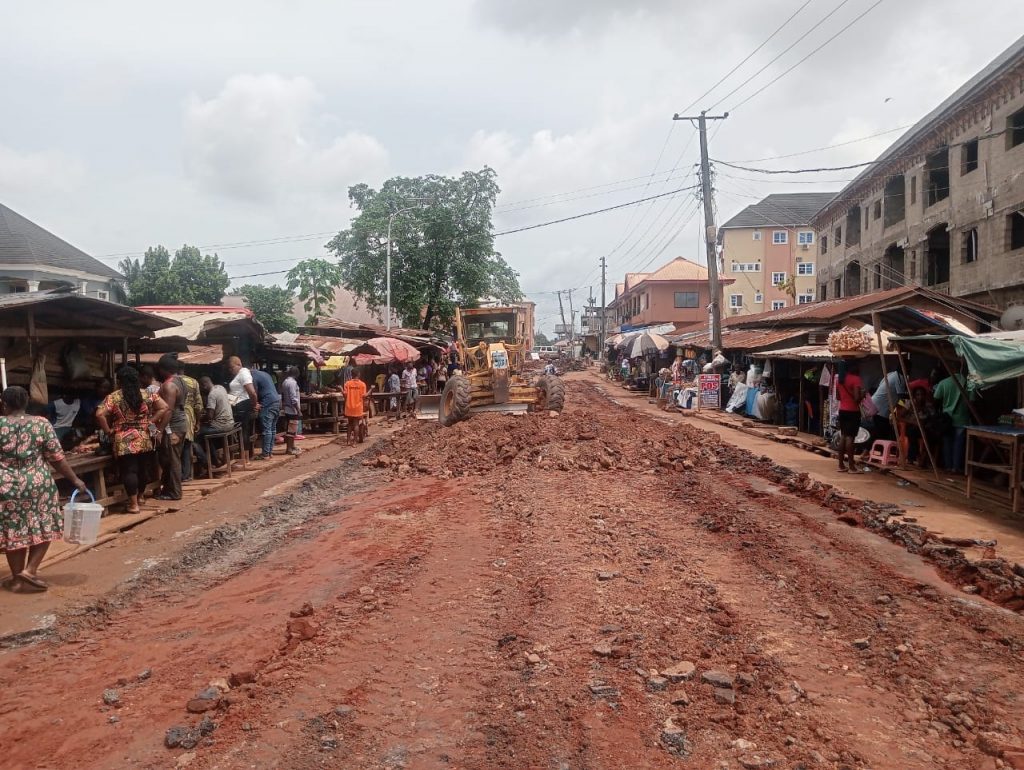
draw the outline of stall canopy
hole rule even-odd
[[[95,340],[99,338],[142,338],[168,332],[179,325],[177,321],[107,301],[89,297],[66,290],[52,290],[40,292],[23,292],[0,297],[0,336],[28,337],[75,337]]]
[[[260,342],[267,337],[266,330],[249,309],[217,306],[144,306],[136,309],[150,313],[173,322],[173,328],[165,328],[156,333],[156,341],[142,344],[143,351],[170,350],[186,351],[189,345],[206,345],[219,344],[239,338],[246,338]]]
[[[969,379],[979,387],[986,387],[1008,379],[1024,376],[1024,341],[1007,341],[986,336],[969,337],[958,335],[951,335],[948,340],[956,352],[966,362],[969,373]]]

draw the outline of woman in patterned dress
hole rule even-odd
[[[105,398],[97,409],[96,417],[99,427],[113,438],[113,448],[119,476],[124,486],[128,499],[127,513],[139,513],[140,501],[145,488],[155,446],[151,425],[159,420],[167,408],[166,402],[159,396],[142,388],[137,370],[129,366],[123,366],[117,373],[118,389]]]
[[[56,486],[50,470],[50,462],[80,491],[86,492],[86,485],[69,466],[53,429],[46,418],[29,416],[24,413],[29,400],[28,392],[22,387],[12,386],[2,392],[4,416],[0,418],[0,547],[5,553],[12,577],[3,584],[13,592],[21,593],[46,591],[49,586],[36,575],[51,542],[62,538],[63,518]]]

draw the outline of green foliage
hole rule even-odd
[[[203,255],[198,248],[186,245],[176,251],[173,258],[165,247],[159,245],[148,249],[142,259],[125,259],[119,264],[119,268],[126,278],[125,289],[129,303],[135,306],[144,305],[219,305],[230,282],[223,263],[214,255]]]
[[[295,296],[290,289],[278,286],[267,286],[247,284],[236,289],[233,293],[244,297],[246,307],[252,310],[258,321],[271,333],[284,332],[296,332],[298,323],[292,313],[292,309]]]
[[[522,300],[517,273],[495,252],[491,216],[499,189],[494,171],[486,167],[478,172],[465,172],[457,178],[432,175],[414,178],[396,177],[386,181],[379,192],[362,183],[349,189],[349,201],[360,210],[349,229],[338,234],[326,247],[338,256],[344,285],[373,311],[379,311],[386,306],[386,260],[388,221],[392,214],[392,307],[403,326],[442,329],[450,327],[456,306],[476,306],[483,298],[493,298],[503,303]]]
[[[306,325],[315,325],[317,318],[330,315],[334,307],[334,291],[342,282],[343,277],[341,269],[338,265],[323,259],[309,259],[301,262],[291,269],[286,276],[287,286],[290,291],[296,292],[307,313]]]
[[[540,346],[548,346],[552,345],[551,340],[542,332],[537,331],[534,335],[534,343],[535,347]]]

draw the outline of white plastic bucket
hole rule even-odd
[[[96,504],[94,495],[89,491],[92,502],[86,503],[76,503],[75,499],[78,493],[77,488],[73,493],[69,502],[64,508],[64,523],[63,536],[64,540],[72,544],[87,545],[94,543],[98,535],[101,517],[104,509],[102,505]]]

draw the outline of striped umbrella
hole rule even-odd
[[[641,332],[626,338],[617,348],[627,357],[632,358],[645,356],[652,353],[664,351],[668,349],[670,345],[669,341],[661,335],[648,332]]]

